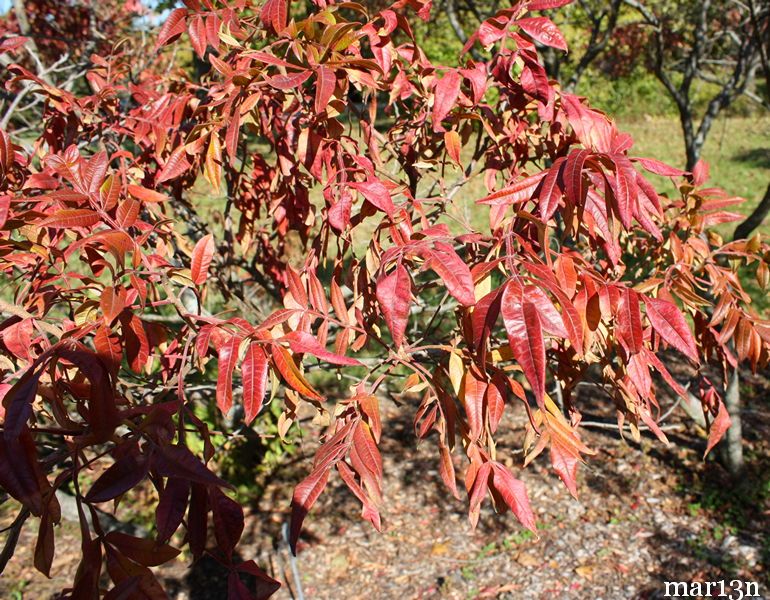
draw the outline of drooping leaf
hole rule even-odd
[[[267,357],[261,345],[257,343],[251,343],[247,349],[241,368],[243,383],[244,420],[247,425],[251,423],[260,411],[266,390],[269,371]]]
[[[462,146],[459,134],[454,130],[450,130],[444,133],[444,142],[447,153],[454,162],[461,165],[461,160],[460,155]]]
[[[212,186],[214,193],[218,195],[220,192],[220,185],[222,173],[222,158],[221,143],[217,134],[211,134],[204,164],[204,175]]]
[[[521,292],[514,285],[508,284],[502,295],[501,312],[508,338],[514,357],[521,367],[532,388],[538,403],[542,403],[545,392],[545,351],[541,319],[536,306],[521,296]]]
[[[524,483],[519,480],[515,479],[505,466],[496,462],[492,463],[493,484],[495,488],[501,495],[506,503],[522,525],[529,530],[536,534],[537,532],[535,518],[531,508]]]
[[[244,515],[240,504],[228,497],[217,487],[211,487],[209,491],[209,496],[215,535],[218,545],[224,556],[230,557],[242,534],[244,526]]]
[[[238,353],[242,338],[240,335],[231,335],[222,345],[218,351],[218,373],[216,391],[217,407],[226,415],[232,407],[232,377],[235,366],[238,359]]]
[[[330,471],[330,467],[326,467],[322,469],[317,468],[295,488],[291,502],[292,512],[290,538],[289,542],[292,553],[296,555],[296,546],[303,521],[327,484]]]
[[[484,402],[488,384],[486,380],[475,365],[472,364],[465,374],[463,386],[463,403],[468,421],[472,441],[478,440],[484,429]]]
[[[397,348],[402,345],[407,325],[411,300],[411,279],[405,267],[401,263],[390,273],[379,278],[376,288],[376,296],[384,317],[392,336],[394,344]]]
[[[579,460],[578,456],[564,445],[562,445],[558,439],[552,438],[550,447],[551,461],[554,469],[569,490],[573,497],[577,498],[577,488],[576,483],[577,467]]]
[[[628,288],[621,288],[616,319],[616,323],[621,339],[632,354],[640,352],[643,346],[643,335],[640,306],[637,292]]]
[[[317,72],[317,83],[315,99],[315,111],[322,114],[325,110],[334,92],[336,85],[336,76],[334,70],[325,66],[320,66]]]
[[[183,478],[169,477],[161,494],[156,508],[155,519],[158,541],[163,542],[169,539],[178,528],[182,521],[187,508],[190,489],[190,483]]]
[[[119,290],[112,286],[106,286],[103,291],[100,300],[100,307],[104,316],[106,324],[109,326],[121,313],[125,307],[125,295]]]
[[[267,0],[263,5],[260,14],[260,18],[264,25],[272,28],[274,32],[279,33],[286,27],[288,11],[288,0]]]
[[[722,438],[724,434],[729,428],[732,422],[724,402],[719,399],[719,406],[717,415],[710,425],[707,443],[707,447],[704,454],[704,459],[711,450]]]

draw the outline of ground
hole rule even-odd
[[[621,439],[616,429],[585,427],[584,442],[600,451],[580,470],[578,499],[572,498],[543,458],[521,470],[522,415],[515,406],[507,407],[499,453],[526,484],[539,522],[537,538],[522,529],[510,514],[496,516],[487,500],[475,533],[468,525],[465,500],[455,500],[441,482],[432,438],[417,445],[407,416],[410,406],[383,405],[385,432],[382,447],[386,471],[383,533],[379,533],[359,517],[360,510],[352,496],[334,478],[307,520],[293,566],[281,530],[288,517],[289,490],[285,481],[297,481],[306,474],[310,463],[295,456],[264,482],[264,494],[247,505],[247,528],[240,550],[242,559],[253,558],[284,585],[275,598],[333,600],[519,598],[526,599],[662,599],[666,581],[727,581],[738,580],[758,583],[764,598],[770,593],[770,479],[769,470],[770,410],[766,404],[767,379],[744,375],[746,449],[751,468],[742,482],[733,484],[715,460],[702,461],[705,439],[677,412],[665,422],[672,444],[668,447],[644,433],[641,443]],[[0,598],[46,599],[71,580],[79,551],[76,527],[68,523],[57,543],[57,560],[50,581],[35,572],[30,563],[34,526],[21,535],[19,554],[11,560],[0,582]],[[225,576],[213,560],[205,560],[190,568],[187,561],[180,560],[157,570],[173,599],[187,600],[226,599]],[[588,420],[599,421],[603,401],[588,391],[579,399]],[[304,453],[312,453],[314,445],[308,436]],[[13,516],[6,510],[3,527]]]

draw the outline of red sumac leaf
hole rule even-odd
[[[188,26],[188,34],[194,50],[200,58],[204,58],[208,42],[206,32],[204,19],[199,16],[195,16],[190,22]]]
[[[125,292],[119,290],[112,286],[106,286],[103,291],[100,300],[100,305],[105,321],[108,326],[119,316],[125,307]]]
[[[324,112],[334,92],[336,85],[336,77],[334,69],[324,66],[320,66],[317,72],[317,84],[315,98],[315,111],[320,114]]]
[[[555,437],[552,437],[550,451],[552,464],[556,472],[562,480],[572,495],[577,498],[576,476],[579,459],[574,452],[571,452],[566,446],[561,444]]]
[[[232,335],[227,340],[218,350],[218,373],[216,391],[217,407],[226,415],[232,407],[232,377],[234,368],[238,358],[238,351],[243,337],[236,335]]]
[[[187,535],[190,549],[194,557],[200,557],[204,551],[208,537],[208,517],[209,507],[207,487],[200,483],[193,482],[191,486],[190,501],[187,520]]]
[[[32,338],[34,331],[34,320],[31,318],[26,318],[5,327],[0,333],[0,338],[5,346],[14,356],[27,360],[31,359],[29,352],[32,344]],[[18,317],[11,317],[15,319]]]
[[[229,559],[242,534],[244,526],[244,517],[242,508],[239,504],[227,496],[217,487],[210,487],[209,496],[216,540],[221,552]]]
[[[194,248],[192,254],[190,271],[192,281],[197,285],[203,285],[206,281],[208,274],[208,270],[213,258],[216,247],[212,234],[207,234],[199,239]]]
[[[158,542],[162,542],[168,540],[178,528],[181,523],[187,508],[190,489],[190,482],[181,478],[169,477],[163,491],[160,495],[156,509],[155,518]]]
[[[130,195],[137,199],[147,203],[156,203],[168,201],[168,196],[141,186],[132,184],[128,184],[127,189]]]
[[[486,404],[490,431],[493,435],[497,429],[503,414],[505,403],[504,399],[507,394],[507,387],[504,377],[497,374],[492,379],[486,390]]]
[[[530,199],[532,194],[542,179],[547,175],[549,171],[543,171],[543,172],[527,177],[499,191],[493,193],[477,201],[477,203],[495,206],[506,206],[514,204],[522,203]]]
[[[223,480],[218,477],[205,466],[187,447],[180,445],[166,445],[159,448],[152,456],[152,463],[160,475],[166,477],[177,477],[191,482],[222,487],[232,487]]]
[[[493,473],[493,484],[522,525],[537,535],[536,522],[529,501],[524,483],[519,480],[515,479],[505,466],[496,462],[492,463]]]
[[[297,485],[294,491],[291,504],[292,510],[290,537],[289,543],[292,553],[296,555],[296,545],[303,522],[315,502],[321,494],[327,483],[330,471],[331,465],[321,469],[315,469],[307,478]]]
[[[379,278],[376,288],[376,296],[387,325],[390,330],[394,344],[397,348],[402,345],[407,325],[411,300],[411,281],[408,271],[401,263],[390,273]]]
[[[52,215],[37,223],[37,227],[63,228],[90,227],[96,224],[100,221],[100,217],[95,211],[88,209],[63,209],[57,211]]]
[[[45,512],[40,521],[34,554],[34,566],[40,572],[49,577],[55,550],[55,538],[52,518],[49,512]]]
[[[263,348],[258,343],[251,343],[247,349],[241,368],[243,383],[243,399],[245,415],[244,419],[246,424],[250,424],[260,411],[265,394],[268,378],[268,360]]]
[[[0,196],[0,231],[6,223],[10,211],[11,197],[7,195],[2,195],[4,196]]]
[[[281,90],[289,90],[298,87],[310,77],[312,72],[308,70],[303,71],[286,75],[275,75],[267,79],[267,83],[271,86]]]
[[[680,176],[685,174],[685,171],[672,167],[658,160],[649,158],[633,158],[632,160],[640,163],[645,170],[663,176]]]
[[[436,84],[435,89],[434,102],[432,110],[433,131],[438,132],[443,131],[442,122],[456,104],[459,95],[462,82],[462,76],[457,71],[451,70],[446,73]]]
[[[218,195],[220,192],[220,185],[222,170],[222,159],[221,144],[218,135],[212,132],[206,154],[204,165],[204,175],[214,189],[214,193]]]
[[[162,168],[157,175],[156,183],[162,183],[177,178],[190,168],[191,166],[186,156],[186,150],[184,145],[180,145],[174,149]]]
[[[480,507],[484,499],[489,488],[489,479],[492,468],[490,462],[484,462],[478,469],[475,474],[469,495],[469,518],[471,527],[475,529],[480,515]],[[466,486],[468,484],[466,479]]]
[[[617,330],[631,355],[642,350],[643,344],[643,332],[642,328],[640,306],[637,292],[628,288],[621,288],[616,319]]]
[[[256,579],[256,595],[254,600],[266,600],[274,594],[279,589],[281,584],[259,568],[253,560],[249,560],[237,565],[236,569],[242,573],[246,573],[252,576]]]
[[[457,487],[455,471],[451,453],[447,447],[443,445],[439,445],[440,455],[440,474],[444,482],[452,493],[455,498],[459,499],[460,497]]]
[[[184,33],[186,25],[186,19],[188,14],[188,10],[184,8],[177,8],[170,13],[159,32],[155,50],[156,52],[163,46],[169,43]]]
[[[99,503],[111,500],[133,488],[145,477],[148,471],[148,464],[144,455],[138,453],[138,451],[133,451],[122,456],[115,461],[93,484],[84,499],[90,503]]]
[[[137,201],[132,198],[128,198],[119,205],[116,214],[118,225],[122,228],[127,228],[133,225],[136,221],[139,213],[140,205]]]
[[[275,33],[280,33],[286,27],[288,14],[288,0],[267,0],[263,5],[260,14],[260,18],[264,25],[272,28]]]
[[[474,284],[470,269],[455,251],[451,245],[445,243],[437,242],[434,250],[429,249],[425,253],[429,260],[427,266],[435,271],[441,278],[450,294],[465,306],[471,306],[475,304]]]
[[[324,399],[320,395],[306,380],[295,363],[292,355],[284,348],[276,344],[271,344],[271,353],[274,366],[284,379],[293,389],[299,393],[319,401]]]
[[[547,17],[531,17],[517,20],[516,24],[536,41],[546,46],[557,48],[566,52],[568,49],[566,41],[558,27]]]
[[[149,358],[149,342],[141,319],[135,314],[122,313],[121,320],[123,336],[125,344],[125,349],[126,357],[132,369],[136,372],[142,371]]]
[[[546,360],[541,318],[535,305],[519,296],[520,292],[513,285],[509,284],[504,291],[501,306],[501,311],[508,338],[514,357],[521,367],[532,388],[538,403],[542,404],[545,393],[545,372]]]
[[[334,364],[348,366],[362,366],[361,362],[355,359],[339,355],[329,351],[324,348],[317,339],[310,334],[300,331],[293,331],[285,335],[283,339],[288,341],[291,349],[294,353],[309,353],[321,360]]]
[[[465,374],[463,389],[463,402],[468,420],[472,442],[479,439],[484,428],[484,399],[488,384],[485,378],[479,371],[476,366],[472,364]]]
[[[661,338],[695,362],[699,362],[697,347],[691,331],[682,313],[677,306],[665,300],[643,296],[646,309],[647,316],[652,326]]]
[[[395,211],[395,207],[392,201],[390,193],[383,183],[376,179],[371,179],[366,182],[355,182],[348,184],[353,188],[361,192],[367,200],[377,208],[381,210],[392,217]]]
[[[105,537],[105,542],[117,548],[123,555],[140,564],[146,566],[158,566],[171,560],[179,554],[179,550],[166,544],[160,544],[153,540],[139,538],[117,531],[111,531]]]
[[[718,412],[716,417],[711,424],[709,428],[709,432],[706,450],[704,454],[704,458],[711,450],[722,438],[724,434],[729,428],[731,424],[731,419],[724,403],[720,398]]]
[[[111,368],[114,373],[121,364],[122,356],[122,348],[119,337],[113,334],[111,330],[106,326],[102,324],[97,329],[94,335],[94,346],[97,352],[102,358]]]
[[[569,4],[575,0],[531,0],[527,5],[528,10],[532,11],[539,10],[547,10],[560,7]]]

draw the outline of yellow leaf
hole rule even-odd
[[[465,372],[463,361],[459,353],[453,351],[450,353],[449,364],[449,377],[455,394],[459,397],[463,379]]]

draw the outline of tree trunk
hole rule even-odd
[[[742,443],[740,380],[739,369],[734,369],[730,377],[725,396],[725,405],[730,416],[731,423],[720,445],[720,459],[730,475],[736,478],[744,472],[744,461]]]
[[[736,227],[733,239],[746,239],[757,227],[761,225],[764,220],[770,212],[770,185],[769,183],[763,198],[751,214]]]

